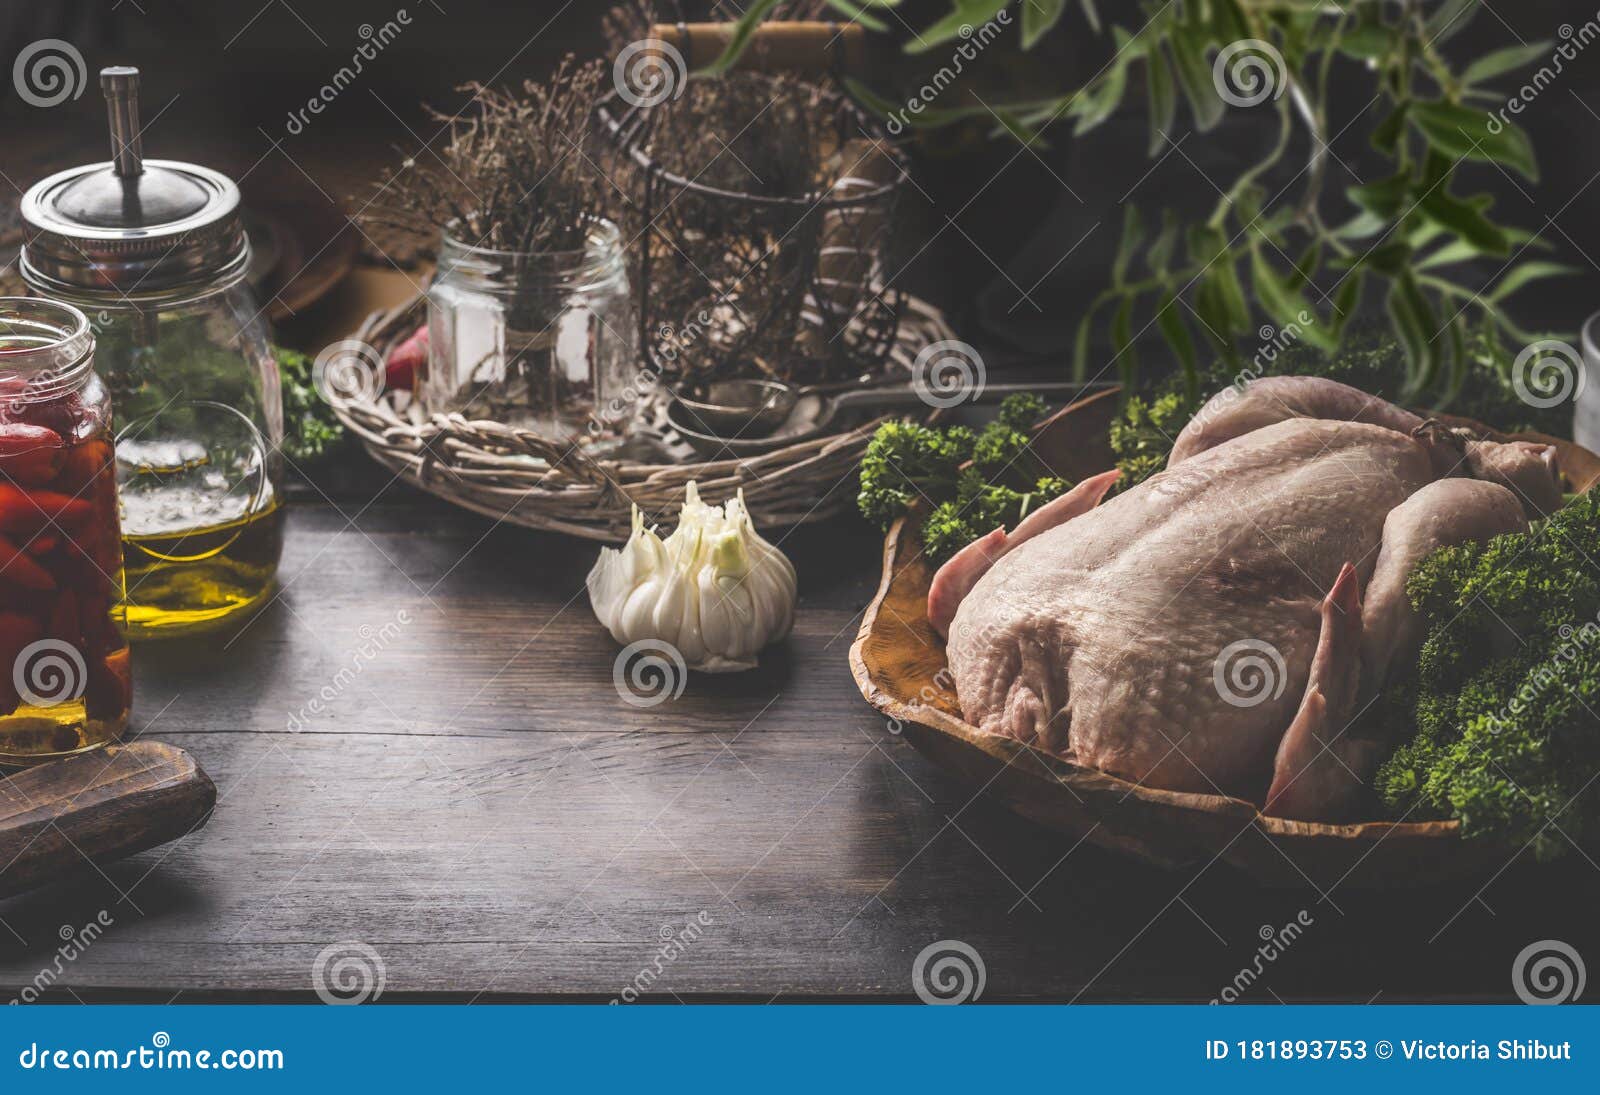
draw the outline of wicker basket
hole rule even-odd
[[[742,490],[753,521],[761,528],[789,527],[824,519],[848,507],[853,500],[850,479],[880,418],[753,457],[697,462],[667,424],[660,396],[641,411],[640,426],[670,451],[685,454],[683,462],[652,464],[594,457],[580,447],[562,444],[498,422],[467,419],[459,414],[424,416],[406,392],[383,392],[374,397],[327,392],[335,414],[362,441],[370,455],[399,478],[465,508],[502,521],[604,541],[625,540],[631,529],[631,507],[637,504],[650,520],[674,519],[688,483],[695,480],[705,501],[719,504]],[[902,295],[899,331],[885,368],[909,376],[915,355],[926,345],[955,337],[941,313],[924,302]],[[371,348],[379,361],[425,322],[426,300],[420,296],[403,307],[370,315],[352,338]]]

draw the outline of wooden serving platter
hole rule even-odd
[[[914,517],[897,521],[884,544],[883,577],[850,652],[851,670],[864,697],[897,724],[915,747],[977,792],[988,793],[1018,813],[1063,834],[1171,868],[1226,861],[1264,884],[1280,886],[1392,886],[1430,884],[1504,863],[1515,851],[1487,842],[1462,840],[1455,821],[1329,825],[1264,817],[1251,802],[1219,795],[1180,793],[1144,787],[1062,759],[1012,739],[986,734],[963,721],[945,660],[944,643],[926,619],[926,598],[933,571],[920,552]],[[1116,392],[1104,392],[1066,408],[1036,430],[1035,449],[1057,473],[1075,481],[1113,466],[1105,430],[1116,410]],[[1600,457],[1572,443],[1534,433],[1510,436],[1555,444],[1573,491],[1588,491],[1600,478]],[[1469,425],[1498,440],[1507,438],[1475,423],[1453,419],[1452,424]]]

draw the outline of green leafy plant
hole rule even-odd
[[[1503,535],[1490,542],[1446,548],[1428,557],[1412,574],[1406,591],[1429,627],[1413,679],[1386,698],[1406,740],[1377,773],[1376,787],[1395,816],[1411,819],[1457,818],[1465,835],[1530,846],[1539,858],[1550,858],[1600,834],[1600,730],[1600,582],[1588,557],[1600,536],[1600,498],[1586,494],[1529,532]]]
[[[1124,380],[1137,374],[1136,339],[1155,325],[1181,364],[1191,396],[1199,390],[1199,361],[1207,344],[1228,361],[1253,337],[1258,315],[1280,326],[1299,320],[1308,342],[1332,350],[1372,282],[1409,362],[1402,395],[1445,403],[1459,391],[1475,359],[1506,372],[1517,349],[1539,337],[1518,327],[1504,312],[1504,300],[1527,285],[1572,269],[1546,259],[1513,260],[1486,290],[1466,285],[1463,264],[1487,256],[1505,261],[1549,246],[1528,232],[1490,220],[1490,195],[1457,193],[1459,167],[1474,160],[1533,181],[1537,174],[1532,146],[1523,130],[1483,109],[1505,102],[1486,85],[1549,51],[1548,43],[1512,46],[1476,58],[1458,71],[1440,51],[1474,16],[1480,0],[1314,3],[1303,0],[1139,0],[1137,26],[1109,26],[1112,58],[1087,83],[1059,94],[1024,102],[958,102],[919,109],[905,124],[926,128],[974,118],[992,121],[994,132],[1032,143],[1051,125],[1069,123],[1078,137],[1106,122],[1141,81],[1147,108],[1151,157],[1169,149],[1182,100],[1198,132],[1213,130],[1231,106],[1276,115],[1277,137],[1270,151],[1231,180],[1205,220],[1183,225],[1170,209],[1150,217],[1129,203],[1107,287],[1089,303],[1076,335],[1075,370],[1086,376],[1094,325],[1105,322]],[[1388,173],[1335,194],[1330,176],[1330,77],[1337,63],[1361,65],[1371,76],[1376,124],[1369,143],[1389,161]],[[950,0],[951,12],[915,32],[908,53],[958,47],[964,30],[1020,9],[1020,47],[1031,50],[1050,32],[1065,33],[1066,0]],[[730,65],[780,0],[755,0],[746,9],[717,71]],[[824,0],[835,12],[876,30],[899,0]],[[1269,193],[1263,181],[1288,155],[1297,130],[1305,133],[1306,163],[1285,193]],[[903,106],[854,81],[851,91],[885,116]],[[1105,33],[1095,0],[1077,4],[1091,31]]]
[[[294,468],[303,470],[329,454],[345,435],[344,428],[315,387],[312,360],[305,354],[282,347],[274,347],[273,351],[278,363],[281,380],[285,429],[282,450]]]
[[[1029,450],[1029,428],[1046,413],[1043,401],[1032,395],[1011,395],[1003,402],[995,419],[978,432],[961,426],[938,427],[893,420],[880,426],[869,443],[861,467],[858,506],[863,515],[885,528],[921,502],[928,510],[921,529],[924,548],[931,561],[939,562],[996,527],[1014,527],[1025,515],[1064,492],[1071,485],[1051,474]]]

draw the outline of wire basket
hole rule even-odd
[[[635,192],[634,252],[641,345],[653,370],[681,385],[754,374],[807,383],[877,374],[896,340],[900,301],[887,260],[896,203],[908,176],[906,159],[881,127],[841,91],[787,72],[737,71],[714,81],[671,79],[685,62],[674,41],[692,58],[707,51],[696,44],[727,32],[722,24],[654,28],[650,61],[669,77],[649,94],[629,94],[623,76],[598,109],[598,119],[620,147],[627,187]],[[860,31],[827,24],[768,24],[751,47],[751,57],[772,59],[772,42],[788,45],[776,61],[791,69],[809,56],[813,68],[836,69]]]

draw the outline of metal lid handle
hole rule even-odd
[[[115,173],[122,178],[138,177],[142,172],[142,151],[140,133],[138,101],[139,71],[135,66],[113,66],[101,69],[101,85],[107,104],[112,150],[112,160]]]

